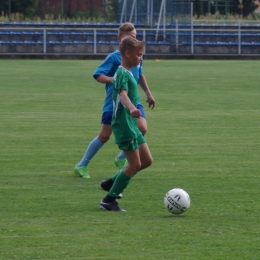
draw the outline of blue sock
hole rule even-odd
[[[118,154],[117,158],[118,160],[122,160],[122,159],[126,158],[126,156],[124,152],[122,151]]]
[[[97,137],[93,139],[89,145],[83,157],[80,162],[79,162],[77,166],[82,167],[82,166],[86,166],[88,165],[90,161],[99,150],[104,144]]]

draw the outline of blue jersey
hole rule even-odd
[[[116,71],[121,64],[121,55],[120,53],[117,49],[116,51],[108,55],[104,61],[102,63],[96,70],[92,76],[96,79],[98,76],[103,75],[111,77],[113,77]],[[112,99],[113,89],[113,84],[111,83],[107,83],[105,87],[106,89],[106,97],[104,101],[103,112],[113,112],[113,103]],[[132,68],[131,71],[137,83],[139,82],[139,79],[142,74],[142,63],[141,63],[136,67]],[[138,103],[140,104],[140,100]]]

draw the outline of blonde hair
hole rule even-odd
[[[138,48],[143,49],[145,44],[145,42],[144,41],[140,41],[135,38],[131,36],[127,36],[123,38],[119,46],[119,49],[122,56],[124,55],[124,54],[127,50],[132,51]]]
[[[133,24],[129,22],[127,22],[123,24],[119,27],[118,32],[118,36],[120,37],[126,32],[130,32],[134,30],[135,30],[135,28]]]

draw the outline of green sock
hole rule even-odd
[[[114,183],[110,190],[109,189],[108,195],[113,197],[117,197],[120,193],[122,193],[125,188],[126,188],[129,183],[131,179],[132,178],[124,174],[122,170],[112,177],[112,180],[114,176],[115,178]]]
[[[116,179],[119,174],[120,174],[121,170],[119,170],[116,174],[111,177],[111,178],[113,181],[114,183]]]

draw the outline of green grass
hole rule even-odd
[[[104,91],[104,87],[93,80],[92,73],[101,61],[35,60],[0,60],[0,94],[0,162],[1,170],[0,259],[6,260],[13,259],[74,259],[124,259],[233,260],[260,259],[260,201],[259,197],[260,171],[260,116],[259,61],[191,61],[179,60],[158,62],[150,60],[144,62],[144,72],[157,103],[153,111],[148,110],[143,93],[139,92],[146,109],[149,129],[146,138],[154,158],[154,164],[136,176],[125,191],[120,206],[126,209],[127,213],[105,212],[99,210],[99,202],[105,194],[98,186],[99,182],[117,172],[112,162],[118,151],[112,138],[100,151],[90,164],[91,179],[82,179],[73,175],[73,167],[81,158],[88,144],[99,133]],[[191,208],[181,216],[169,214],[163,206],[164,194],[173,187],[183,187],[191,196]]]

